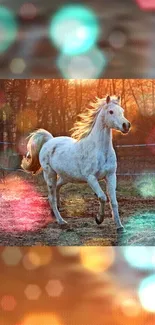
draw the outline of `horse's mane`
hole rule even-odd
[[[94,102],[90,102],[89,106],[91,107],[89,108],[87,108],[84,112],[77,116],[81,119],[78,121],[76,121],[72,129],[71,130],[71,136],[78,141],[82,139],[83,138],[87,137],[90,133],[102,108],[103,106],[106,102],[106,97],[101,99],[96,97],[96,101]],[[115,97],[111,97],[112,102],[116,101],[116,99]]]

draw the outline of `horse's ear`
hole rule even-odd
[[[109,94],[106,98],[106,103],[108,104],[110,102],[110,98]]]

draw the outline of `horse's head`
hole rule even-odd
[[[110,96],[107,96],[106,101],[106,103],[104,107],[104,124],[109,128],[113,129],[118,130],[125,134],[129,132],[131,125],[129,121],[125,118],[124,114],[124,110],[120,105],[120,97],[113,99],[110,98]]]

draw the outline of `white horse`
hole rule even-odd
[[[87,182],[98,198],[100,203],[99,213],[96,217],[97,224],[101,224],[104,219],[104,209],[107,198],[100,185],[99,180],[105,179],[111,208],[117,229],[123,228],[119,215],[118,209],[118,205],[116,197],[116,172],[117,164],[116,157],[112,142],[112,129],[118,130],[125,134],[130,130],[130,123],[124,116],[124,111],[120,104],[120,98],[111,98],[108,95],[105,99],[97,99],[95,103],[91,103],[91,109],[88,109],[86,113],[81,114],[81,121],[77,122],[72,130],[72,137],[62,136],[58,137],[54,137],[46,130],[40,129],[31,134],[27,147],[28,151],[27,156],[23,158],[21,167],[26,171],[35,174],[43,169],[44,178],[47,184],[49,201],[57,221],[60,224],[65,224],[66,222],[61,216],[59,210],[59,191],[62,186],[69,182],[73,183],[78,182]]]

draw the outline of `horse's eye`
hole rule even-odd
[[[111,110],[108,112],[111,114],[113,114],[113,111]]]

